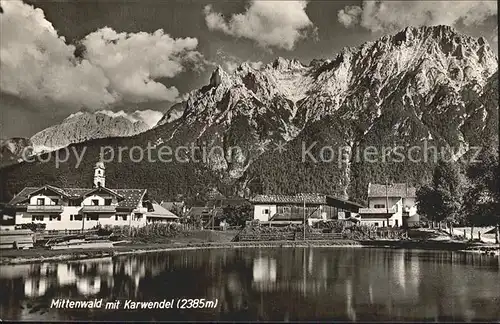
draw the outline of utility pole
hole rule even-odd
[[[306,239],[306,206],[305,197],[303,197],[303,215],[304,221],[303,234],[304,242]]]
[[[135,214],[133,211],[129,216],[129,238],[131,235],[131,230],[132,232],[131,227],[131,223],[133,215],[135,215]]]
[[[388,193],[388,178],[386,178],[386,206],[387,222],[387,227],[389,227],[389,218],[388,213],[389,215],[389,209],[388,204],[389,206]]]

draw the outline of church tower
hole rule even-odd
[[[105,187],[105,167],[103,162],[99,161],[100,162],[97,162],[94,168],[94,181],[93,181],[95,189],[96,188],[101,187]]]

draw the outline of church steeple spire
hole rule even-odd
[[[104,187],[105,187],[105,167],[103,162],[102,161],[98,161],[100,162],[97,162],[94,168],[94,179],[93,183],[95,188]]]

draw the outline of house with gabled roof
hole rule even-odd
[[[105,187],[105,168],[103,162],[98,162],[95,167],[93,188],[62,188],[48,184],[40,187],[26,187],[13,198],[9,203],[16,208],[15,224],[44,223],[46,230],[64,230],[75,231],[89,229],[99,225],[124,226],[143,226],[147,224],[147,213],[154,210],[148,198],[146,189],[113,189]]]
[[[319,220],[340,219],[345,219],[357,214],[358,210],[364,206],[357,203],[328,195],[313,193],[311,194],[305,193],[294,195],[257,195],[250,199],[254,207],[254,220],[258,220],[261,222],[272,222],[276,224],[283,223],[304,223],[304,217],[309,224]]]
[[[376,184],[368,183],[368,207],[359,209],[359,214],[361,223],[381,227],[398,227],[407,225],[418,221],[418,217],[416,203],[416,188],[408,185],[407,183],[381,184]]]
[[[159,204],[155,202],[152,202],[152,209],[147,212],[146,215],[147,222],[179,222],[179,217],[172,212],[163,207]]]

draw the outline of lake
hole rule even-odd
[[[437,321],[500,321],[500,270],[498,257],[453,252],[363,248],[333,248],[285,248],[186,250],[125,256],[92,260],[8,266],[0,266],[0,318],[4,320],[164,320],[203,321],[244,320],[248,321],[265,320],[285,321],[308,320],[349,321]],[[103,300],[104,304],[119,300],[121,305],[116,309],[95,308],[89,309],[51,308],[52,301],[57,299],[77,301]],[[127,300],[143,302],[173,300],[176,306],[168,309],[122,309]],[[204,303],[211,307],[178,309],[178,301],[184,299],[205,299]]]

